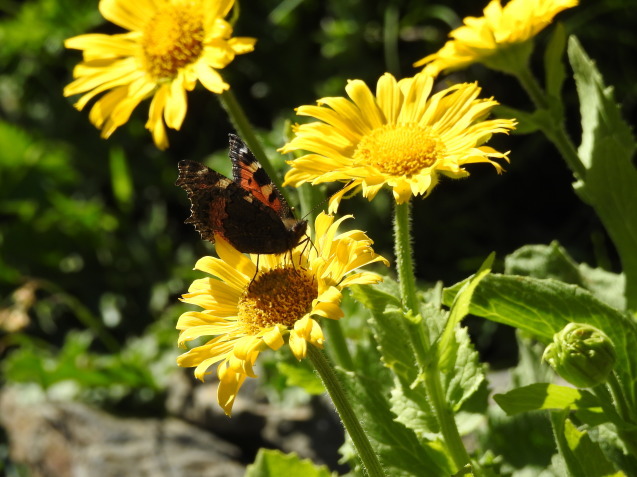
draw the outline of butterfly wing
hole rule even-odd
[[[282,220],[290,219],[295,220],[291,210],[283,196],[274,184],[260,163],[242,140],[237,136],[233,134],[229,134],[229,141],[230,145],[229,154],[232,164],[233,179],[237,183],[244,189],[249,191],[258,200],[270,209],[274,210]]]
[[[184,223],[192,223],[203,239],[215,243],[214,233],[222,230],[222,220],[215,211],[214,204],[226,194],[225,190],[233,184],[231,180],[202,164],[194,161],[181,160],[178,165],[179,176],[175,184],[186,191],[191,205],[191,215]]]
[[[222,237],[240,251],[246,253],[266,254],[283,253],[296,245],[301,236],[305,233],[305,221],[302,232],[300,226],[292,230],[288,229],[275,210],[269,207],[240,185],[202,164],[196,161],[179,161],[179,174],[176,184],[186,190],[191,204],[191,215],[185,223],[192,223],[203,239],[215,243],[215,234]]]

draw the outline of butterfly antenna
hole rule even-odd
[[[306,235],[306,237],[299,245],[303,242],[304,246],[301,252],[301,256],[305,253],[308,247],[309,246],[313,247],[317,253],[318,255],[318,250],[316,246],[309,235]]]
[[[257,254],[256,267],[255,272],[248,286],[248,288],[249,288],[256,278],[258,274],[259,268],[260,254]]]
[[[325,204],[329,202],[332,198],[342,190],[348,188],[353,184],[354,180],[351,180],[345,184],[339,191],[335,192],[324,199],[315,206],[307,213],[304,216],[302,220],[307,220],[308,217],[315,214],[316,211],[320,209],[322,210]],[[311,239],[309,235],[306,234],[306,238],[297,245],[299,245],[305,242],[312,246],[318,253],[318,250],[314,243]],[[344,194],[344,198],[349,198],[353,196],[358,192],[360,186],[354,188],[345,195]],[[303,253],[305,252],[306,248],[304,248],[302,252]]]
[[[318,210],[323,209],[325,204],[330,202],[333,197],[338,194],[344,189],[350,188],[354,181],[353,179],[348,182],[339,190],[333,193],[327,197],[322,200],[316,205],[307,213],[305,215],[302,219],[306,219],[309,216],[314,214]],[[345,195],[344,194],[343,198],[347,199],[357,194],[360,186],[354,188]]]

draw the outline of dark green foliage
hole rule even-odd
[[[181,131],[169,131],[171,149],[158,152],[144,126],[150,104],[146,100],[111,138],[104,141],[88,120],[88,109],[79,113],[62,93],[81,54],[63,49],[65,38],[89,32],[117,33],[119,28],[103,22],[94,0],[0,0],[0,314],[16,310],[29,320],[21,331],[0,334],[1,382],[34,383],[46,391],[70,384],[69,395],[132,413],[163,412],[161,400],[177,352],[175,322],[183,309],[177,298],[199,274],[191,270],[197,258],[212,252],[191,226],[182,224],[189,213],[185,194],[175,186],[178,159],[200,160],[228,174],[227,135],[232,130],[215,96],[199,87],[188,96],[188,113]],[[528,276],[516,281],[491,275],[476,292],[471,310],[477,316],[493,303],[511,306],[511,314],[491,317],[494,321],[520,326],[546,342],[565,319],[547,315],[536,323],[521,311],[514,293],[530,293],[534,300],[560,298],[565,313],[600,311],[592,320],[603,323],[619,341],[636,331],[624,314],[623,285],[618,256],[601,223],[622,223],[613,209],[601,219],[572,192],[573,177],[551,145],[537,133],[497,139],[493,147],[513,151],[506,175],[498,177],[490,167],[473,166],[471,181],[444,181],[426,201],[415,200],[413,213],[416,272],[422,281],[453,283],[474,272],[492,250],[500,257],[518,250],[507,262],[508,272]],[[412,63],[439,48],[465,15],[481,15],[482,3],[466,0],[433,4],[416,0],[377,2],[328,0],[242,2],[235,35],[257,37],[256,52],[240,57],[222,72],[253,123],[275,165],[284,170],[283,158],[273,151],[284,143],[287,122],[299,121],[292,108],[329,95],[343,95],[347,79],[359,78],[372,86],[385,70],[402,77],[414,74]],[[633,0],[580,1],[582,6],[559,15],[564,29],[538,39],[532,67],[554,97],[567,87],[563,116],[568,122],[578,113],[571,72],[563,56],[567,35],[574,31],[624,109],[617,112],[600,84],[592,80],[589,59],[571,44],[571,55],[578,59],[579,88],[596,88],[601,110],[615,115],[605,127],[614,130],[620,112],[632,125],[637,117],[636,84],[637,12]],[[408,454],[403,467],[409,471],[428,461],[445,470],[437,449],[423,448],[415,435],[435,430],[425,407],[410,410],[410,386],[415,377],[407,365],[410,350],[387,346],[400,339],[400,332],[380,334],[379,316],[394,324],[400,314],[383,308],[368,323],[366,312],[348,302],[346,312],[356,326],[344,326],[356,367],[370,373],[363,378],[342,372],[352,394],[359,396],[363,414],[373,425],[391,427]],[[548,437],[550,421],[538,412],[505,418],[496,412],[489,416],[490,438],[479,444],[498,456],[483,458],[482,466],[508,471],[532,464],[538,469],[553,468],[554,441]],[[483,369],[464,328],[445,335],[464,354],[447,357],[446,367],[465,366],[477,370],[474,379],[447,382],[450,402],[466,414],[482,412],[486,405]],[[372,205],[360,197],[344,202],[340,212],[357,216],[349,226],[368,231],[377,252],[391,258],[391,198],[381,193]],[[479,80],[485,95],[523,111],[531,110],[527,98],[512,79],[477,66],[456,75],[459,80]],[[269,385],[276,395],[292,384],[320,390],[306,368],[296,373],[282,364],[277,371],[265,358],[265,373],[275,377]],[[632,134],[621,128],[627,147],[600,142],[590,156],[598,162],[609,150],[621,153],[622,167],[631,170]],[[583,439],[587,450],[599,455],[598,444],[563,420],[552,416],[566,450],[570,439]],[[630,399],[635,402],[635,358],[625,349],[621,352],[623,384]],[[620,182],[624,174],[599,177],[582,191],[591,196]],[[473,341],[485,357],[488,328],[480,325],[470,327]],[[251,472],[266,476],[266,463],[286,460],[269,454]],[[405,381],[395,383],[377,360],[381,356]],[[519,247],[557,240],[573,257],[555,244],[550,250]],[[618,243],[624,256],[630,255],[629,225]],[[513,446],[516,437],[527,432],[534,446]],[[438,311],[424,307],[423,313],[443,327]],[[420,418],[410,427],[400,423],[412,410]],[[577,144],[581,131],[571,124],[569,132]],[[392,302],[369,291],[369,301]],[[281,465],[304,469],[304,462],[288,462]],[[579,286],[578,291],[555,280]],[[527,123],[521,133],[535,130]],[[536,114],[528,122],[543,120]]]

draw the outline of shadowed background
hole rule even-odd
[[[188,95],[188,112],[181,131],[169,130],[170,149],[158,151],[144,127],[149,102],[137,108],[129,122],[104,141],[88,120],[88,109],[78,113],[61,93],[81,55],[63,48],[63,39],[87,32],[117,33],[121,30],[103,22],[94,1],[67,0],[0,1],[0,167],[0,353],[2,357],[2,385],[32,383],[45,390],[72,383],[59,393],[126,415],[165,416],[166,394],[176,369],[176,318],[186,309],[176,300],[199,274],[191,271],[196,259],[213,251],[184,220],[189,214],[185,192],[174,186],[179,159],[200,160],[228,176],[227,134],[233,131],[215,95],[200,87]],[[474,1],[389,1],[385,2],[297,0],[243,2],[234,35],[257,37],[256,52],[238,57],[222,73],[246,111],[274,163],[284,172],[283,158],[274,150],[285,143],[286,121],[296,121],[293,108],[325,96],[342,96],[347,79],[362,79],[372,87],[385,70],[399,77],[414,75],[412,63],[439,48],[465,15],[480,16],[484,5]],[[551,145],[538,134],[494,138],[491,144],[498,150],[510,150],[511,163],[499,177],[489,165],[470,165],[471,178],[459,181],[443,180],[427,200],[415,199],[413,210],[417,274],[422,282],[451,284],[474,272],[491,250],[501,258],[525,244],[559,241],[577,261],[618,271],[617,257],[594,212],[577,198],[571,186],[572,175]],[[632,0],[582,1],[580,6],[557,16],[576,35],[615,92],[628,122],[636,122],[637,10]],[[370,204],[359,197],[344,203],[340,212],[356,215],[350,226],[365,230],[376,242],[376,252],[392,257],[391,200],[386,192]],[[453,81],[479,81],[484,95],[522,109],[530,109],[531,103],[513,79],[478,65],[448,77]],[[469,325],[483,358],[498,368],[517,360],[512,331],[470,320]],[[265,360],[263,376],[269,376],[266,394],[273,400],[304,400],[288,391],[273,362]],[[533,68],[542,77],[542,53],[547,35],[538,36]],[[572,79],[564,85],[572,118],[577,106]],[[566,127],[578,144],[579,128],[574,120]],[[242,458],[249,462],[258,443],[246,446]]]

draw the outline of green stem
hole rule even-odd
[[[422,369],[427,369],[427,353],[430,347],[429,338],[420,322],[419,311],[419,303],[416,291],[415,275],[412,255],[411,236],[410,202],[395,205],[394,226],[396,265],[403,308],[407,311],[407,322],[409,326],[409,334],[412,340],[417,359]]]
[[[634,423],[631,414],[628,403],[626,402],[625,395],[617,378],[614,372],[609,377],[608,382],[616,409],[619,415],[625,423]],[[637,457],[637,431],[618,428],[617,433],[628,451],[633,457]]]
[[[592,390],[593,394],[596,396],[601,406],[604,413],[611,421],[616,423],[622,421],[623,419],[617,412],[616,407],[613,406],[615,400],[609,390],[610,386],[608,382],[597,385]]]
[[[344,426],[348,433],[354,445],[366,471],[368,476],[373,477],[380,477],[385,475],[381,465],[355,413],[348,400],[345,392],[341,385],[331,364],[320,350],[310,345],[307,350],[307,354],[316,370],[321,378],[323,383],[333,402]]]
[[[394,225],[395,246],[396,264],[403,307],[417,315],[418,313],[419,305],[417,296],[413,261],[412,257],[411,242],[410,203],[407,202],[402,204],[396,204],[395,208]]]
[[[272,166],[254,131],[254,129],[250,123],[244,111],[234,95],[231,88],[218,95],[222,106],[227,113],[230,120],[233,126],[239,135],[263,167],[268,175],[286,198],[287,199],[285,192],[281,189],[281,181],[277,172]]]
[[[630,410],[623,391],[615,373],[613,371],[610,375],[606,383],[595,387],[593,391],[598,398],[605,412],[613,422],[620,421],[624,423],[632,423]],[[637,457],[637,431],[622,429],[621,425],[617,425],[617,434],[624,444],[626,448],[633,456]],[[610,405],[611,409],[607,409]]]
[[[429,396],[436,412],[440,428],[441,433],[443,437],[448,451],[458,470],[462,469],[464,466],[470,462],[470,458],[465,448],[458,429],[453,412],[447,404],[445,393],[440,379],[440,375],[436,361],[427,372],[425,382]]]
[[[586,169],[582,163],[575,147],[564,129],[563,124],[555,124],[553,129],[543,128],[543,131],[547,137],[554,145],[558,150],[577,179],[584,179],[586,176]]]
[[[391,73],[396,77],[400,76],[400,67],[398,51],[399,21],[399,12],[397,7],[393,5],[389,5],[385,10],[383,35],[384,57],[387,71]]]
[[[554,114],[548,114],[549,121],[538,121],[538,125],[546,136],[554,145],[564,159],[571,170],[578,179],[584,179],[586,175],[586,170],[580,159],[576,149],[572,142],[566,133],[562,118],[558,117]],[[550,113],[551,111],[548,98],[538,83],[528,67],[515,72],[515,75],[518,80],[529,96],[538,110],[544,110]]]
[[[300,215],[311,224],[315,223],[316,218],[321,210],[322,209],[317,206],[326,201],[324,193],[322,193],[322,188],[308,184],[304,184],[296,188],[298,197],[301,214]]]
[[[419,302],[417,296],[411,245],[410,203],[396,204],[394,222],[395,244],[395,252],[402,302],[408,317],[409,336],[411,340],[420,369],[425,373],[425,384],[428,395],[435,410],[446,447],[457,468],[462,469],[470,460],[461,438],[453,413],[447,404],[444,390],[441,382],[437,358],[428,355],[431,353],[429,339],[420,320],[415,318],[419,313]]]
[[[625,395],[617,378],[615,372],[611,372],[607,381],[609,386],[615,406],[619,415],[623,420],[627,422],[631,420],[631,415],[628,404],[626,400]]]
[[[349,351],[345,337],[343,333],[340,321],[336,320],[324,319],[321,323],[326,335],[326,340],[329,344],[330,355],[337,365],[349,371],[354,370],[354,365],[352,357]]]
[[[528,67],[516,71],[515,75],[516,77],[535,105],[536,109],[549,109],[549,102],[544,92],[536,80],[534,76]]]

